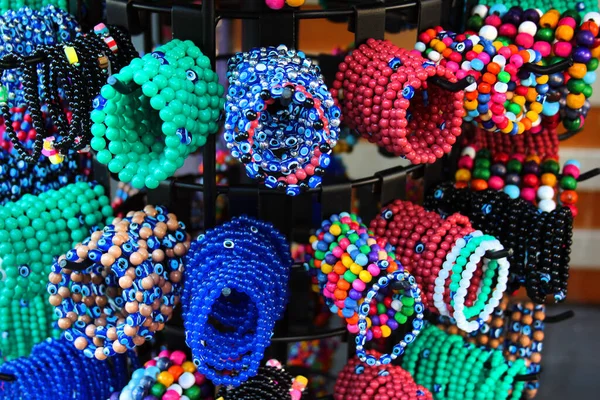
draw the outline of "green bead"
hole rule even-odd
[[[108,162],[112,159],[112,155],[111,154],[108,150],[104,149],[102,150],[100,150],[97,154],[97,160],[102,164],[108,164]]]
[[[507,172],[512,173],[517,173],[517,174],[521,173],[523,166],[521,162],[515,159],[512,159],[507,162],[506,168],[507,166]]]
[[[519,104],[511,102],[508,107],[508,109],[507,111],[511,112],[516,115],[518,115],[521,111],[521,107]]]
[[[501,71],[498,75],[498,80],[501,82],[507,83],[510,81],[511,77],[509,73],[505,71]]]
[[[191,400],[200,400],[201,396],[201,391],[199,387],[200,386],[195,385],[185,390],[184,391],[184,395],[188,397]]]
[[[594,71],[598,68],[599,62],[600,61],[596,58],[592,58],[586,65],[588,73],[590,71]]]
[[[583,91],[587,85],[583,80],[579,79],[570,79],[567,84],[567,87],[569,91],[575,94],[579,94],[583,92]]]
[[[156,397],[161,398],[162,396],[166,391],[166,387],[160,383],[156,383],[151,387],[150,392],[151,394]]]
[[[477,179],[489,180],[491,174],[489,169],[477,168],[473,170],[473,177]]]
[[[567,118],[563,119],[563,124],[565,128],[569,131],[574,131],[580,128],[581,126],[581,122],[580,118],[579,118],[572,120],[571,120]]]
[[[405,324],[408,319],[409,318],[405,315],[397,312],[394,316],[394,318],[400,325]]]
[[[536,33],[535,38],[541,41],[552,43],[554,39],[554,30],[550,28],[540,28]]]
[[[574,18],[576,22],[576,26],[582,25],[581,24],[581,17],[578,11],[577,11],[573,9],[567,9],[562,13],[561,18],[570,17]]]
[[[582,92],[586,98],[586,99],[591,97],[593,93],[593,86],[591,85],[586,84]]]
[[[357,276],[349,270],[347,270],[343,275],[344,280],[348,282],[348,283],[352,283],[353,281],[357,279]]]
[[[549,159],[544,161],[541,165],[541,169],[543,173],[549,173],[558,174],[560,169],[560,164],[555,160]]]
[[[480,30],[484,23],[483,19],[481,16],[477,15],[473,15],[468,19],[467,23],[467,27],[472,30],[476,31]]]
[[[575,190],[577,187],[577,181],[574,177],[570,176],[563,176],[560,181],[560,187],[565,190]]]

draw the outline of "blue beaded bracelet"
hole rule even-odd
[[[282,317],[288,298],[287,284],[292,261],[287,241],[271,224],[246,217],[238,217],[202,235],[192,244],[186,260],[185,285],[182,298],[183,317],[187,344],[192,349],[193,361],[201,373],[218,385],[238,385],[256,374],[265,350],[268,346],[276,321]]]
[[[334,102],[323,80],[319,67],[314,65],[302,52],[289,49],[282,45],[278,47],[257,48],[245,53],[238,53],[229,60],[227,76],[230,84],[226,97],[226,116],[224,137],[233,157],[246,165],[246,173],[251,178],[264,183],[267,187],[285,190],[288,195],[297,195],[304,190],[320,186],[324,170],[330,163],[329,154],[338,141],[341,111]]]
[[[393,360],[404,353],[406,346],[413,342],[420,332],[423,326],[423,316],[424,307],[421,298],[421,292],[416,282],[415,278],[406,271],[397,270],[393,273],[379,278],[366,295],[364,302],[360,305],[358,314],[359,316],[359,334],[355,337],[356,347],[356,353],[360,360],[370,366],[376,366],[388,364]],[[382,289],[386,288],[392,281],[403,281],[407,282],[410,288],[405,290],[405,294],[415,300],[414,306],[415,316],[412,322],[412,330],[405,335],[393,348],[391,354],[386,354],[382,355],[378,358],[365,352],[364,346],[367,340],[367,323],[366,318],[369,312],[371,302],[375,299],[378,292]],[[402,295],[397,294],[393,296],[395,300],[400,300]]]

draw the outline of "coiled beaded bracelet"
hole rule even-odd
[[[73,398],[95,400],[104,400],[108,398],[114,387],[121,387],[127,383],[127,356],[120,355],[108,361],[90,360],[84,357],[82,353],[71,346],[63,339],[47,339],[33,347],[32,354],[28,357],[22,357],[6,363],[0,367],[0,373],[12,375],[16,378],[11,382],[2,382],[0,389],[0,397],[4,399],[12,399],[33,398],[41,400],[49,400]],[[136,354],[132,352],[127,355],[132,358],[133,363],[137,362]]]
[[[257,373],[259,365],[274,329],[275,322],[282,317],[288,298],[288,282],[291,264],[291,257],[287,241],[271,224],[246,217],[239,217],[214,229],[208,231],[193,242],[186,260],[185,284],[182,301],[184,325],[186,332],[186,340],[199,371],[216,384],[232,385],[236,386]]]
[[[332,91],[332,96],[340,102],[346,124],[358,130],[362,136],[384,148],[393,154],[403,156],[414,164],[431,163],[449,152],[461,132],[464,91],[450,93],[434,85],[429,85],[427,79],[434,76],[443,77],[451,82],[458,81],[453,71],[441,66],[436,66],[419,55],[397,47],[390,42],[371,39],[354,50],[340,65]]]
[[[91,147],[97,152],[97,161],[108,166],[110,172],[118,174],[119,180],[126,183],[130,182],[134,188],[156,188],[161,181],[173,175],[175,171],[183,165],[185,158],[205,143],[208,135],[216,132],[218,128],[217,120],[224,101],[221,97],[224,91],[215,72],[211,70],[210,60],[192,42],[174,39],[151,53],[135,59],[111,79],[101,90],[94,103]]]
[[[69,184],[57,190],[49,190],[36,196],[27,194],[15,203],[9,202],[0,208],[0,312],[3,316],[0,320],[0,350],[5,360],[11,360],[18,356],[28,355],[33,345],[50,336],[56,336],[52,307],[48,303],[45,288],[50,267],[57,257],[85,238],[91,229],[103,227],[106,219],[112,215],[112,208],[102,186],[84,182]]]
[[[304,190],[320,186],[324,169],[329,165],[331,149],[336,145],[339,136],[340,110],[335,106],[318,67],[300,51],[291,50],[282,45],[278,47],[258,48],[246,53],[239,53],[230,59],[228,65],[228,77],[230,85],[227,93],[225,130],[224,137],[233,157],[246,165],[246,172],[249,177],[262,182],[268,187],[285,190],[288,195],[297,195]]]
[[[113,355],[131,350],[153,337],[155,332],[162,330],[172,314],[174,308],[179,302],[183,269],[183,257],[189,247],[189,237],[185,232],[185,226],[163,207],[146,206],[142,212],[130,212],[125,219],[117,219],[101,231],[97,231],[53,265],[47,289],[50,294],[50,303],[56,307],[55,312],[59,318],[58,325],[64,331],[64,337],[88,357],[102,360]]]

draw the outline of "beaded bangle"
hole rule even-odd
[[[291,7],[299,7],[303,5],[305,1],[306,0],[265,0],[266,5],[270,8],[272,9],[276,9],[277,10],[283,8],[286,4]]]
[[[30,7],[31,9],[38,10],[47,5],[51,5],[56,7],[62,10],[68,10],[68,0],[2,0],[0,3],[0,11],[4,12],[20,8],[21,7]]]
[[[233,157],[245,164],[247,175],[251,178],[263,182],[267,187],[285,190],[288,195],[297,195],[304,190],[320,186],[324,170],[330,163],[330,154],[339,137],[340,111],[335,105],[318,67],[301,52],[287,49],[284,45],[278,47],[258,48],[233,56],[228,63],[228,78],[230,85],[227,93],[225,130],[224,137]]]
[[[163,207],[146,206],[143,212],[130,212],[124,220],[117,219],[101,231],[97,231],[53,265],[48,284],[51,304],[56,307],[55,313],[59,317],[58,326],[65,331],[64,337],[88,357],[102,360],[119,353],[123,353],[153,338],[155,332],[162,330],[179,301],[183,268],[182,258],[189,247],[189,237],[185,232],[185,226]],[[76,265],[82,263],[86,267],[81,271],[72,270]]]
[[[376,366],[388,364],[399,356],[403,354],[406,346],[413,342],[418,335],[423,325],[423,313],[424,309],[421,300],[420,291],[414,278],[407,272],[399,270],[395,272],[379,278],[366,295],[365,300],[360,306],[358,314],[358,320],[359,332],[356,338],[356,348],[357,354],[360,360],[370,366]],[[367,354],[363,348],[366,342],[367,326],[366,317],[370,308],[370,304],[379,290],[387,287],[393,281],[401,282],[404,281],[410,284],[410,289],[406,289],[407,294],[414,299],[414,304],[415,316],[412,322],[412,330],[406,334],[400,342],[393,347],[391,354],[382,356],[378,358]]]
[[[205,143],[208,135],[217,132],[219,111],[223,104],[223,87],[218,83],[217,76],[210,68],[210,61],[192,42],[175,39],[138,59],[134,60],[111,78],[111,83],[104,86],[95,100],[91,118],[93,122],[91,147],[97,152],[97,160],[119,176],[119,180],[126,183],[130,182],[134,188],[156,188],[161,181],[173,175],[175,171],[183,165],[185,158]],[[132,91],[128,86],[136,86]],[[164,140],[159,140],[164,134]]]
[[[438,87],[428,85],[427,78],[437,75],[442,76],[452,82],[456,82],[456,77],[450,69],[432,65],[420,56],[396,47],[390,42],[371,39],[354,50],[340,65],[332,91],[333,97],[340,101],[346,123],[352,128],[356,129],[368,140],[376,143],[395,155],[402,155],[414,164],[431,163],[450,151],[452,145],[461,133],[462,118],[464,113],[462,106],[464,92],[449,93]]]
[[[410,373],[398,366],[389,364],[376,367],[365,368],[357,356],[350,359],[338,375],[335,385],[333,398],[336,400],[355,400],[363,398],[380,398],[377,396],[388,396],[391,398],[397,398],[415,400],[433,399],[432,394],[422,386],[416,384]],[[369,351],[369,355],[377,358],[381,355],[374,351]]]
[[[214,390],[209,381],[201,374],[197,372],[196,367],[192,362],[186,360],[186,354],[179,350],[173,351],[163,350],[153,359],[145,363],[144,367],[134,371],[128,384],[120,391],[115,392],[110,396],[110,400],[131,400],[148,396],[152,396],[157,399],[167,400],[172,399],[176,396],[186,396],[190,399],[206,399]]]
[[[182,300],[184,324],[187,334],[187,343],[191,349],[197,369],[215,384],[238,385],[257,373],[260,361],[268,344],[276,322],[283,314],[288,297],[287,285],[291,264],[289,246],[284,237],[269,224],[246,217],[239,217],[208,232],[193,243],[186,259],[186,282]],[[248,274],[249,270],[257,272],[261,274]]]
[[[83,240],[91,228],[102,227],[106,218],[110,217],[112,212],[102,186],[79,182],[64,187],[57,190],[50,190],[35,196],[27,194],[15,203],[10,202],[0,207],[0,256],[2,260],[0,271],[0,307],[4,316],[0,321],[0,331],[9,333],[0,337],[0,349],[7,360],[11,360],[18,356],[28,355],[33,345],[38,341],[57,333],[53,325],[53,310],[47,302],[45,289],[48,274],[55,257],[66,251],[74,244]]]

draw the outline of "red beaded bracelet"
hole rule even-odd
[[[340,65],[332,90],[333,97],[339,101],[342,108],[346,124],[351,128],[355,129],[364,137],[394,154],[403,156],[414,164],[432,163],[450,151],[452,146],[461,132],[464,92],[449,92],[435,85],[429,85],[427,79],[436,75],[444,78],[451,82],[456,82],[457,78],[451,70],[439,65],[435,66],[420,56],[398,47],[388,41],[371,39],[354,50]]]

